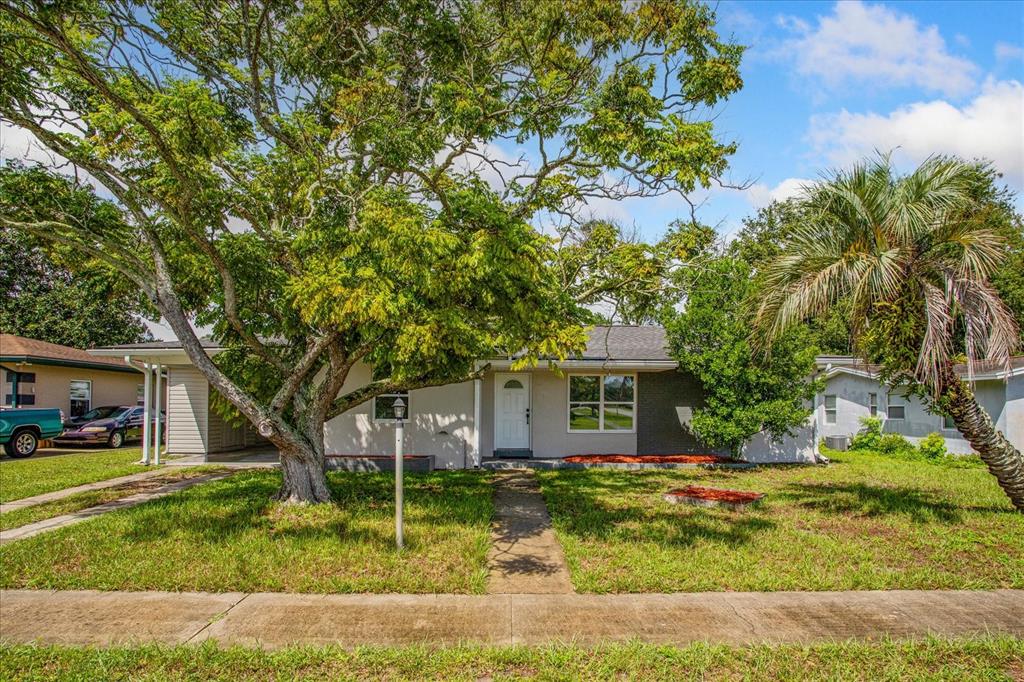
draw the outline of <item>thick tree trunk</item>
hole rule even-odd
[[[282,485],[276,497],[278,501],[301,504],[325,503],[331,501],[331,494],[326,479],[322,457],[318,457],[314,448],[280,448],[280,459],[283,478]]]
[[[954,421],[959,431],[978,453],[1018,511],[1024,511],[1024,457],[995,427],[990,417],[978,404],[973,393],[955,372],[951,364],[942,369],[941,395],[945,410]]]

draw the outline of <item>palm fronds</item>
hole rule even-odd
[[[893,372],[909,373],[926,385],[937,387],[940,367],[950,362],[956,352],[965,351],[971,375],[978,360],[1006,365],[1019,337],[1015,320],[987,280],[1004,258],[1003,241],[978,218],[984,209],[970,192],[978,173],[977,166],[949,157],[931,157],[910,174],[897,175],[888,156],[883,155],[840,172],[809,188],[804,203],[806,223],[797,229],[781,255],[765,270],[766,291],[755,316],[755,340],[766,347],[792,324],[824,311],[844,297],[852,299],[852,328],[856,337],[871,326],[878,310],[900,305],[920,315],[922,329],[915,342],[916,367],[890,367]]]

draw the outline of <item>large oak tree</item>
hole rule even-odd
[[[430,0],[328,0],[312,3],[241,0],[80,1],[0,0],[0,118],[34,134],[42,144],[89,175],[128,216],[118,229],[84,230],[56,215],[34,221],[5,216],[3,224],[76,245],[105,260],[137,284],[172,327],[192,361],[223,398],[264,432],[281,451],[284,501],[329,500],[323,472],[324,421],[380,393],[473,378],[473,358],[518,353],[524,361],[563,356],[583,344],[582,307],[558,276],[546,219],[577,221],[591,201],[687,192],[719,179],[735,147],[716,138],[709,109],[740,87],[740,47],[718,37],[711,8],[691,1]],[[210,324],[227,351],[212,359],[204,353],[190,323]],[[362,360],[375,365],[375,381],[339,396],[351,367]]]

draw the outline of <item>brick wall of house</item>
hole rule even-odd
[[[702,389],[694,376],[675,370],[657,372],[642,372],[638,373],[637,454],[727,453],[702,446],[686,427],[692,415],[692,408],[702,405]]]

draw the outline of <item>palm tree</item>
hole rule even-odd
[[[907,176],[895,173],[887,155],[834,174],[818,184],[805,188],[806,218],[776,260],[765,269],[765,294],[758,303],[755,332],[760,343],[769,344],[791,325],[825,311],[842,299],[852,303],[852,328],[857,352],[881,364],[883,380],[917,388],[933,408],[950,416],[1019,511],[1024,511],[1024,457],[993,425],[954,365],[956,356],[965,355],[969,379],[979,363],[1009,368],[1009,359],[1019,339],[1016,322],[988,280],[1004,256],[1005,244],[987,225],[986,203],[978,200],[978,185],[991,179],[979,166],[951,158],[932,157]]]

